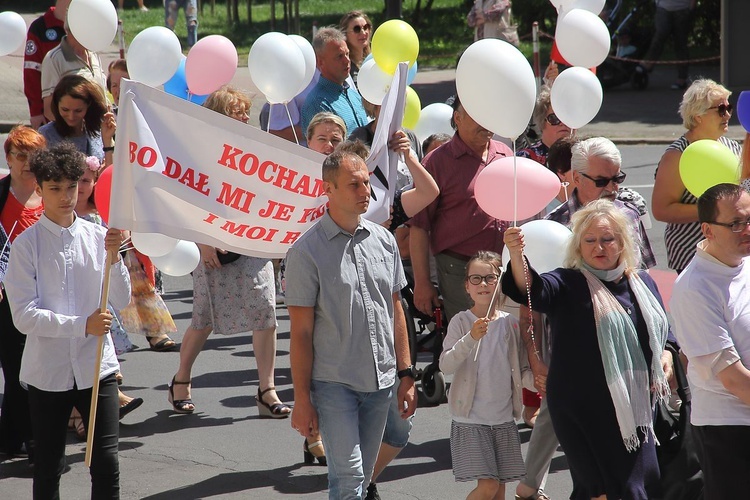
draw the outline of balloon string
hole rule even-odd
[[[513,222],[513,227],[517,227],[517,219],[518,197],[517,169],[516,156],[516,142],[515,138],[512,139],[513,147],[513,164],[514,174],[513,178],[514,186],[514,194],[513,201],[514,205]]]
[[[539,351],[538,350],[536,344],[534,328],[532,306],[530,289],[531,279],[527,261],[525,257],[522,256],[524,267],[524,275],[527,300],[528,314],[528,319],[529,325],[527,331],[530,335],[535,356],[536,356],[538,360],[541,360]]]
[[[568,195],[568,189],[567,189],[570,184],[569,182],[565,181],[560,184],[563,186],[565,199],[565,203],[567,204],[569,200]]]
[[[283,104],[286,111],[295,140],[296,144],[300,144],[298,136],[297,136],[294,124],[292,121],[290,113],[288,108],[288,104],[285,102]]]

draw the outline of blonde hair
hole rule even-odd
[[[722,100],[727,98],[733,93],[723,86],[710,79],[700,79],[693,82],[685,92],[681,103],[679,107],[679,113],[683,121],[683,125],[686,129],[691,130],[697,125],[695,118],[707,112],[712,106],[715,101]]]
[[[566,252],[565,267],[579,269],[583,268],[583,258],[581,252],[581,243],[583,235],[590,226],[598,219],[605,218],[610,222],[612,229],[623,249],[619,260],[626,262],[626,269],[636,269],[640,266],[641,258],[641,253],[638,247],[633,225],[626,215],[609,200],[599,199],[589,203],[572,215],[570,228],[573,233]]]
[[[320,112],[313,116],[307,128],[306,135],[308,143],[312,138],[315,128],[322,123],[331,123],[339,127],[342,132],[342,139],[346,139],[347,133],[346,124],[340,116],[330,112]]]
[[[203,105],[203,107],[230,117],[233,113],[232,108],[239,106],[244,106],[246,113],[251,109],[252,103],[245,92],[232,86],[225,85],[220,88],[209,95]]]

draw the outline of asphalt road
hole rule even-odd
[[[144,405],[126,417],[121,423],[120,458],[122,499],[273,498],[326,498],[325,468],[302,464],[302,439],[290,427],[288,419],[279,421],[259,419],[253,396],[257,390],[257,374],[249,333],[226,337],[212,336],[195,364],[192,395],[198,409],[194,415],[176,415],[171,412],[167,400],[167,384],[178,366],[179,352],[161,353],[149,352],[145,338],[132,339],[140,348],[121,357],[125,381],[123,390],[130,395],[144,397]],[[423,407],[418,410],[410,444],[383,474],[378,484],[383,499],[463,499],[473,486],[467,483],[455,483],[452,476],[449,445],[450,418],[446,403],[435,407]],[[628,186],[636,188],[650,203],[655,166],[665,146],[624,146],[622,151]],[[84,446],[70,433],[66,452],[69,468],[61,479],[62,498],[76,499],[89,497],[90,480],[84,462]],[[0,498],[31,499],[31,473],[25,459],[0,461]],[[167,278],[165,299],[178,326],[179,333],[172,337],[179,342],[190,320],[192,285],[189,278]],[[289,323],[286,309],[281,305],[277,311],[279,325],[276,382],[281,398],[289,402],[293,398],[289,365]],[[567,498],[572,487],[564,456],[559,451],[553,461],[547,491],[555,499]],[[649,231],[661,270],[667,270],[663,239],[663,225],[654,220],[654,228]],[[520,430],[524,453],[531,432],[521,424]],[[515,486],[512,482],[507,489],[506,498],[512,498]],[[418,365],[423,367],[430,359],[424,352]]]

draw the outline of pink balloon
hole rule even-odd
[[[231,41],[222,35],[211,35],[199,40],[191,49],[188,54],[185,67],[186,78],[189,90],[192,94],[201,95],[209,94],[231,81],[236,71],[238,63],[238,55],[235,47]]]
[[[510,221],[514,220],[514,161],[516,162],[517,178],[517,219],[522,220],[533,216],[541,212],[558,193],[560,189],[560,180],[553,172],[536,162],[527,158],[519,157],[506,157],[494,161],[485,167],[476,179],[474,190],[475,197],[481,209],[488,214],[498,219]]]

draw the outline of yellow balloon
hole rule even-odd
[[[416,92],[410,87],[406,87],[405,111],[402,123],[403,128],[413,129],[416,125],[419,119],[421,111],[421,102]]]
[[[699,140],[689,145],[681,155],[679,165],[680,176],[687,190],[696,197],[700,197],[703,192],[717,184],[726,183],[739,184],[740,170],[738,157],[727,147],[715,140]]]
[[[372,55],[379,67],[388,74],[393,75],[399,62],[407,61],[409,67],[416,61],[419,51],[419,39],[414,29],[406,22],[394,19],[383,23],[375,32],[372,39]]]

